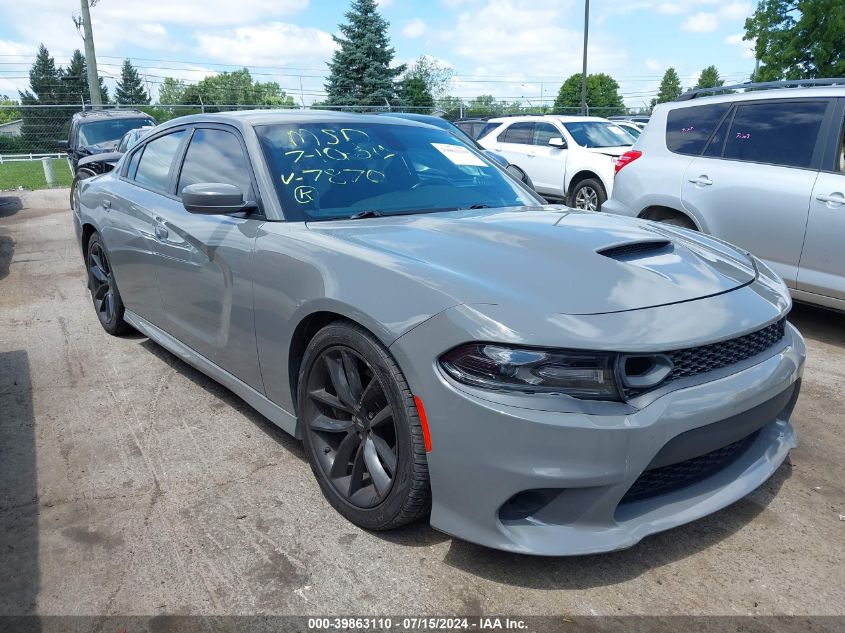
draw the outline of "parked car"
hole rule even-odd
[[[497,124],[493,124],[487,119],[460,119],[454,123],[455,125],[475,141],[495,126]]]
[[[286,431],[304,440],[304,452],[328,502],[357,526],[381,531],[427,516],[438,530],[491,547],[534,554],[577,554],[629,547],[646,536],[709,514],[746,495],[773,474],[796,442],[789,418],[799,391],[805,353],[803,338],[785,318],[791,306],[788,289],[763,262],[714,238],[654,223],[549,205],[443,129],[388,117],[290,110],[195,115],[167,122],[148,134],[107,174],[81,182],[74,220],[95,312],[105,331],[115,335],[133,327],[230,389]]]
[[[157,123],[151,116],[143,112],[135,110],[113,109],[101,109],[97,110],[88,110],[74,114],[70,123],[68,141],[60,143],[60,147],[67,151],[74,174],[80,159],[89,155],[113,151],[125,133],[133,129],[148,126],[153,126]]]
[[[628,121],[615,120],[613,123],[624,130],[630,134],[634,143],[639,136],[640,136],[644,127],[638,124]]]
[[[454,124],[440,117],[414,113],[381,113],[382,116],[388,116],[425,123],[449,131],[466,144],[483,153],[494,162],[498,164],[519,181],[533,189],[533,183],[524,170],[517,165],[509,162],[503,155],[486,149]]]
[[[841,310],[845,309],[845,249],[841,248],[845,230],[845,174],[843,168],[845,85],[763,90],[713,96],[685,95],[685,99],[658,106],[634,149],[620,158],[613,194],[603,210],[611,213],[646,218],[712,234],[755,253],[783,277],[796,299]]]
[[[615,115],[608,117],[608,119],[617,123],[624,121],[634,124],[643,129],[650,120],[650,115]]]
[[[478,140],[486,148],[503,154],[509,161],[520,165],[532,180],[538,193],[552,200],[564,200],[570,207],[598,211],[612,190],[615,159],[628,150],[633,143],[633,138],[621,128],[608,120],[595,117],[583,117],[547,115],[498,117],[489,121],[498,124]]]
[[[138,140],[142,135],[154,127],[149,125],[130,130],[123,135],[117,144],[114,151],[95,153],[79,159],[70,190],[70,205],[72,210],[75,206],[75,198],[77,194],[79,181],[104,173],[111,171],[125,152],[129,150]]]

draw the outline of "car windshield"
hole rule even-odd
[[[592,121],[563,123],[566,129],[578,145],[588,148],[616,147],[634,144],[632,137],[620,127],[610,122]]]
[[[506,175],[486,158],[459,141],[450,133],[437,128],[387,123],[304,123],[257,126],[256,130],[286,216],[291,220],[334,220],[362,214],[379,215],[426,213],[459,209],[537,205],[543,203]]]
[[[122,118],[118,119],[107,119],[87,122],[81,125],[79,129],[79,146],[85,146],[95,145],[120,139],[127,132],[138,127],[154,125],[154,121],[149,118]]]

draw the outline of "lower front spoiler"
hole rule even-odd
[[[760,486],[774,474],[797,443],[796,435],[790,421],[775,420],[761,429],[754,440],[736,460],[705,479],[663,495],[620,505],[617,509],[615,525],[590,526],[586,525],[544,525],[536,522],[519,525],[507,525],[508,538],[494,545],[499,549],[537,555],[578,555],[606,552],[631,547],[647,536],[685,524],[713,513],[739,500]]]

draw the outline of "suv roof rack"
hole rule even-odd
[[[822,78],[818,79],[808,79],[788,80],[765,82],[749,82],[731,85],[697,89],[689,91],[676,98],[675,101],[684,101],[694,99],[701,96],[709,95],[734,90],[752,89],[758,90],[792,87],[815,86],[826,86],[845,85],[845,78]]]
[[[85,110],[75,113],[74,116],[78,116],[79,118],[83,118],[101,116],[113,116],[116,114],[140,114],[146,116],[150,116],[142,111],[132,108],[111,108],[107,109],[99,109]]]

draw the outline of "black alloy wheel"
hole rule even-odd
[[[95,233],[90,239],[87,256],[88,288],[91,294],[97,316],[104,329],[111,334],[120,334],[130,327],[123,321],[124,307],[116,285],[108,258],[99,235]]]
[[[306,352],[300,377],[298,405],[306,449],[311,466],[326,497],[339,512],[352,522],[369,529],[388,529],[419,518],[429,510],[428,474],[422,431],[413,398],[398,367],[384,348],[364,330],[350,324],[338,323],[324,328],[312,340]]]

